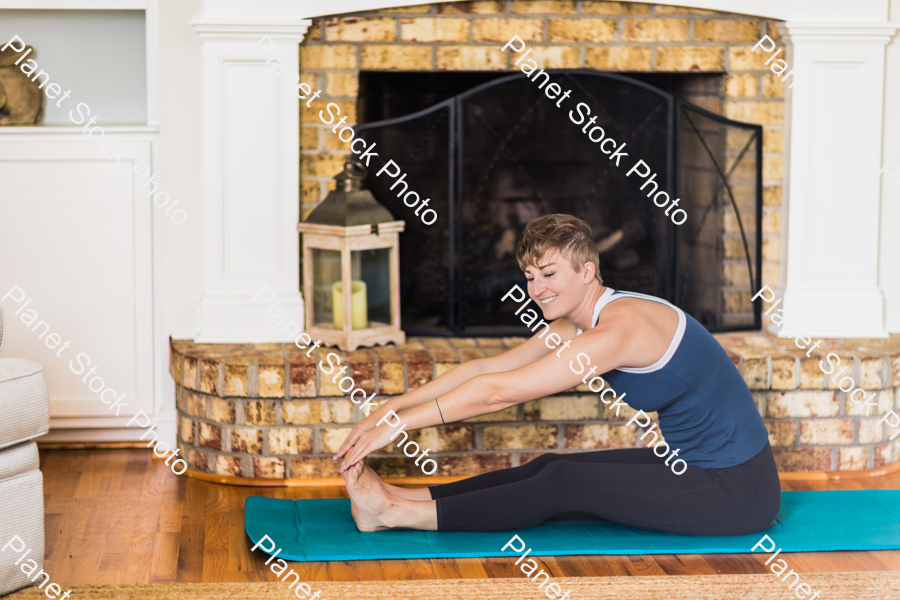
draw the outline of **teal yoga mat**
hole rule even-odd
[[[278,557],[294,561],[317,561],[508,556],[513,554],[509,548],[504,554],[501,549],[516,533],[532,550],[530,556],[566,555],[606,555],[746,553],[766,534],[785,552],[900,549],[900,491],[888,490],[783,492],[782,505],[774,525],[766,531],[742,536],[691,536],[638,529],[589,518],[558,518],[531,528],[499,532],[426,532],[410,530],[395,530],[360,534],[352,520],[349,500],[338,499],[290,500],[251,496],[245,502],[245,529],[254,545],[267,534],[282,551]]]

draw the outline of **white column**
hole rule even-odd
[[[296,226],[299,220],[299,99],[297,95],[298,46],[311,22],[292,14],[260,16],[248,2],[243,16],[241,4],[227,4],[227,11],[207,11],[203,18],[192,21],[203,47],[203,265],[204,287],[199,307],[199,342],[270,342],[291,341],[265,313],[268,306],[252,299],[266,285],[273,291],[279,307],[303,328],[303,303],[299,290],[299,250]],[[286,13],[294,13],[288,4],[268,5],[269,10],[283,6]],[[205,7],[215,9],[218,3],[206,1]]]
[[[885,72],[885,47],[898,28],[882,23],[788,23],[782,28],[785,39],[793,44],[788,62],[793,71],[795,83],[787,98],[789,145],[787,212],[787,266],[783,294],[784,321],[805,335],[817,337],[885,337],[884,300],[878,281],[879,255],[879,186],[878,177],[883,135],[883,107]]]
[[[881,187],[881,242],[880,285],[885,296],[886,308],[886,317],[885,328],[892,333],[900,333],[900,235],[897,235],[900,222],[900,38],[895,36],[887,47],[886,66],[887,79],[885,93],[885,118],[884,127],[885,137],[881,165],[878,170],[883,172],[878,176]],[[893,0],[891,14],[894,21],[900,21],[900,0]]]

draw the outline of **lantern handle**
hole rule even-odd
[[[344,161],[343,170],[334,177],[337,183],[337,188],[348,192],[361,190],[362,185],[362,180],[367,176],[367,169],[359,160],[352,157],[350,157]]]

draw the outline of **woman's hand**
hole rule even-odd
[[[335,461],[339,460],[359,439],[361,435],[375,428],[379,420],[388,414],[389,410],[386,403],[373,412],[373,413],[356,424],[350,435],[348,436],[340,447],[333,459]]]
[[[335,458],[336,459],[343,454],[344,458],[340,468],[339,472],[342,473],[349,468],[365,459],[367,455],[374,451],[386,446],[391,443],[390,439],[392,435],[396,435],[391,427],[383,427],[385,428],[373,427],[361,433],[357,436],[355,428],[351,437],[355,437],[355,441],[346,448],[341,448]]]

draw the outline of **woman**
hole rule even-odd
[[[598,257],[588,224],[568,215],[548,215],[529,222],[518,243],[517,259],[527,278],[529,294],[552,324],[523,344],[497,356],[464,363],[422,387],[391,400],[360,422],[337,452],[358,528],[365,532],[397,527],[444,531],[494,531],[529,527],[560,513],[585,513],[614,522],[647,529],[697,535],[740,535],[769,528],[780,507],[780,483],[768,435],[749,390],[723,348],[697,321],[662,299],[605,288],[598,272]],[[659,427],[671,449],[680,448],[678,474],[648,447],[540,456],[522,466],[491,472],[449,484],[413,490],[387,485],[363,461],[366,455],[389,444],[396,429],[378,422],[392,409],[409,430],[468,419],[573,388],[585,378],[574,358],[584,352],[621,398],[626,392],[631,408],[658,412]],[[572,347],[547,345],[551,332]]]

